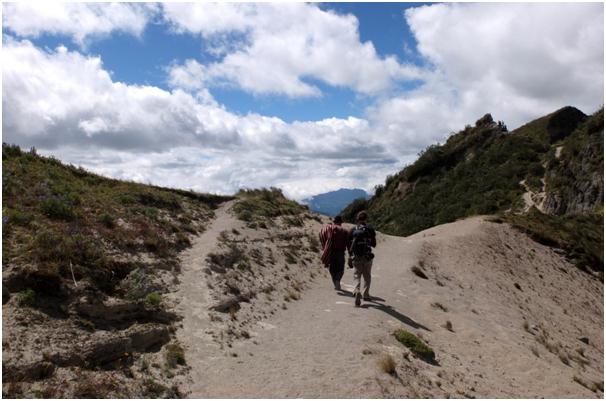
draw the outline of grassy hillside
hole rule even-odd
[[[67,291],[73,283],[72,270],[76,281],[87,280],[91,286],[108,294],[127,297],[133,295],[126,289],[117,287],[121,280],[140,265],[133,256],[147,254],[159,263],[174,264],[176,254],[189,245],[189,236],[204,230],[204,223],[211,217],[213,205],[220,201],[221,197],[155,187],[105,178],[75,167],[64,165],[55,159],[38,156],[33,152],[24,152],[15,146],[3,145],[3,270],[10,269],[12,274],[19,276],[20,285],[55,294]]]
[[[190,246],[190,237],[204,230],[217,204],[229,198],[108,179],[73,166],[65,165],[53,158],[39,156],[33,151],[23,151],[19,147],[3,144],[3,210],[2,214],[3,278],[3,396],[24,397],[21,383],[28,382],[28,394],[46,397],[99,398],[115,396],[126,397],[179,397],[179,391],[166,386],[177,364],[171,363],[180,347],[172,342],[170,324],[178,318],[165,304],[163,297],[178,282],[179,252]],[[109,374],[127,369],[136,362],[143,364],[147,352],[162,346],[168,360],[162,377],[150,377],[140,382],[125,374]],[[78,380],[66,380],[75,386],[70,388],[56,384],[70,375],[78,375]]]
[[[573,204],[585,214],[602,216],[604,196],[588,195],[585,192],[598,193],[603,183],[603,110],[598,112],[589,118],[575,108],[567,107],[529,123],[511,132],[487,115],[471,126],[452,136],[442,145],[432,145],[422,152],[414,163],[393,176],[387,178],[385,185],[377,187],[375,195],[368,201],[357,200],[342,212],[350,222],[359,210],[366,209],[377,228],[389,234],[409,235],[427,228],[473,215],[521,213],[524,206],[522,196],[527,190],[520,182],[537,191],[545,190],[547,199],[560,199],[559,203]],[[598,241],[602,242],[603,234],[595,236],[603,225],[600,218],[589,218],[590,224],[597,225],[581,244],[567,243],[579,237],[572,234],[586,225],[575,225],[576,217],[566,223],[570,235],[558,234],[558,243],[566,249],[576,249],[587,256],[575,259],[595,270],[603,270],[603,251],[598,252]],[[547,230],[548,222],[540,229],[535,215],[527,218],[516,218],[516,225],[522,227],[521,221],[529,221],[526,229]],[[556,152],[561,146],[560,153],[556,158]]]

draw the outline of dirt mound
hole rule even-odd
[[[177,334],[186,349],[190,371],[189,381],[185,385],[191,397],[263,398],[268,397],[303,398],[466,397],[574,397],[603,397],[603,284],[590,275],[581,272],[550,248],[540,245],[508,226],[477,217],[437,227],[406,238],[380,235],[373,269],[372,300],[354,309],[349,283],[353,279],[350,269],[344,279],[345,292],[335,293],[327,275],[321,273],[306,281],[297,301],[287,303],[280,297],[262,295],[231,314],[209,311],[214,302],[211,291],[189,292],[186,304],[194,305],[185,316],[182,329]],[[414,347],[409,349],[394,337],[395,330],[406,330],[412,343],[422,344],[435,358],[423,358]],[[323,271],[316,262],[292,264],[288,274],[309,274]],[[238,226],[237,230],[249,245],[255,243],[253,234]],[[254,287],[261,288],[264,279],[282,274],[270,269],[270,275],[257,277]],[[320,224],[309,222],[308,230],[314,231]],[[263,235],[276,235],[276,230],[267,230]],[[198,276],[204,277],[202,263]]]

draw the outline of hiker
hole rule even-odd
[[[338,215],[334,217],[333,222],[322,229],[319,236],[322,247],[322,254],[321,258],[323,265],[329,269],[335,290],[341,291],[340,282],[344,274],[345,256],[344,254],[347,248],[348,234],[347,230],[342,227],[342,217]]]
[[[354,285],[355,307],[361,306],[361,300],[362,296],[366,302],[371,300],[369,292],[371,281],[371,271],[374,255],[371,248],[376,247],[376,234],[374,229],[366,224],[368,217],[366,211],[362,211],[357,214],[356,222],[356,226],[351,229],[348,236],[348,249],[351,263],[354,269]],[[361,278],[364,278],[364,283],[363,294],[361,294]]]

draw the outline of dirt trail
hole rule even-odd
[[[505,225],[490,223],[479,217],[437,227],[406,238],[379,235],[372,277],[371,293],[376,299],[354,309],[351,294],[335,292],[327,277],[317,277],[299,300],[265,320],[257,322],[248,339],[238,341],[230,348],[222,349],[208,334],[208,296],[202,272],[206,255],[215,246],[217,234],[238,224],[224,206],[217,211],[216,220],[184,257],[181,289],[175,295],[181,302],[177,310],[184,316],[183,325],[176,335],[184,346],[191,377],[185,388],[191,398],[318,398],[451,397],[599,397],[602,393],[594,393],[573,380],[574,375],[590,384],[603,378],[603,285],[579,272],[551,249],[538,245]],[[415,358],[390,335],[397,328],[403,328],[421,336],[437,353],[437,362],[432,364]],[[398,365],[397,376],[381,373],[376,363],[383,355],[391,355]],[[583,348],[585,363],[563,362],[558,353],[573,352],[576,347]],[[537,339],[540,330],[548,331],[546,343],[560,344],[555,353],[549,351]],[[420,266],[430,277],[426,280],[415,276],[410,270],[413,265]],[[345,269],[344,289],[352,290],[353,270]],[[576,340],[581,336],[589,337],[589,346]],[[452,323],[452,331],[445,328],[446,320]]]

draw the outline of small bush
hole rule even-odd
[[[95,330],[95,325],[92,321],[84,319],[80,319],[79,322],[82,327],[91,332]]]
[[[36,297],[35,291],[31,289],[27,289],[18,293],[17,294],[17,301],[19,305],[24,306],[31,306],[35,303]]]
[[[105,226],[105,227],[110,228],[110,229],[115,227],[115,223],[114,219],[112,215],[108,213],[102,213],[99,217],[99,222]]]
[[[396,339],[401,343],[411,350],[415,354],[423,359],[430,360],[435,360],[435,355],[434,351],[416,336],[408,331],[402,329],[398,329],[393,333]]]
[[[166,359],[167,367],[174,368],[178,365],[185,365],[186,363],[184,355],[184,351],[182,347],[178,344],[173,343],[166,346],[165,360]]]
[[[52,219],[71,221],[75,216],[69,205],[60,200],[56,199],[45,199],[40,204],[40,210],[43,214]]]
[[[210,253],[207,258],[207,261],[212,265],[221,269],[230,269],[234,267],[241,262],[248,262],[248,259],[243,250],[238,247],[234,244],[229,244],[228,248],[225,252],[221,253]]]
[[[158,383],[151,379],[146,379],[143,383],[144,387],[145,387],[146,393],[154,398],[160,398],[168,389],[167,387],[159,383]]]
[[[384,373],[390,374],[391,375],[395,375],[396,371],[396,364],[391,355],[384,355],[379,359],[378,364],[379,370]]]
[[[146,296],[145,300],[146,304],[147,304],[153,307],[158,307],[161,303],[162,299],[161,295],[155,292],[151,292]]]
[[[13,224],[19,226],[27,227],[34,218],[34,215],[30,213],[17,210],[13,210],[8,213],[8,223]]]

